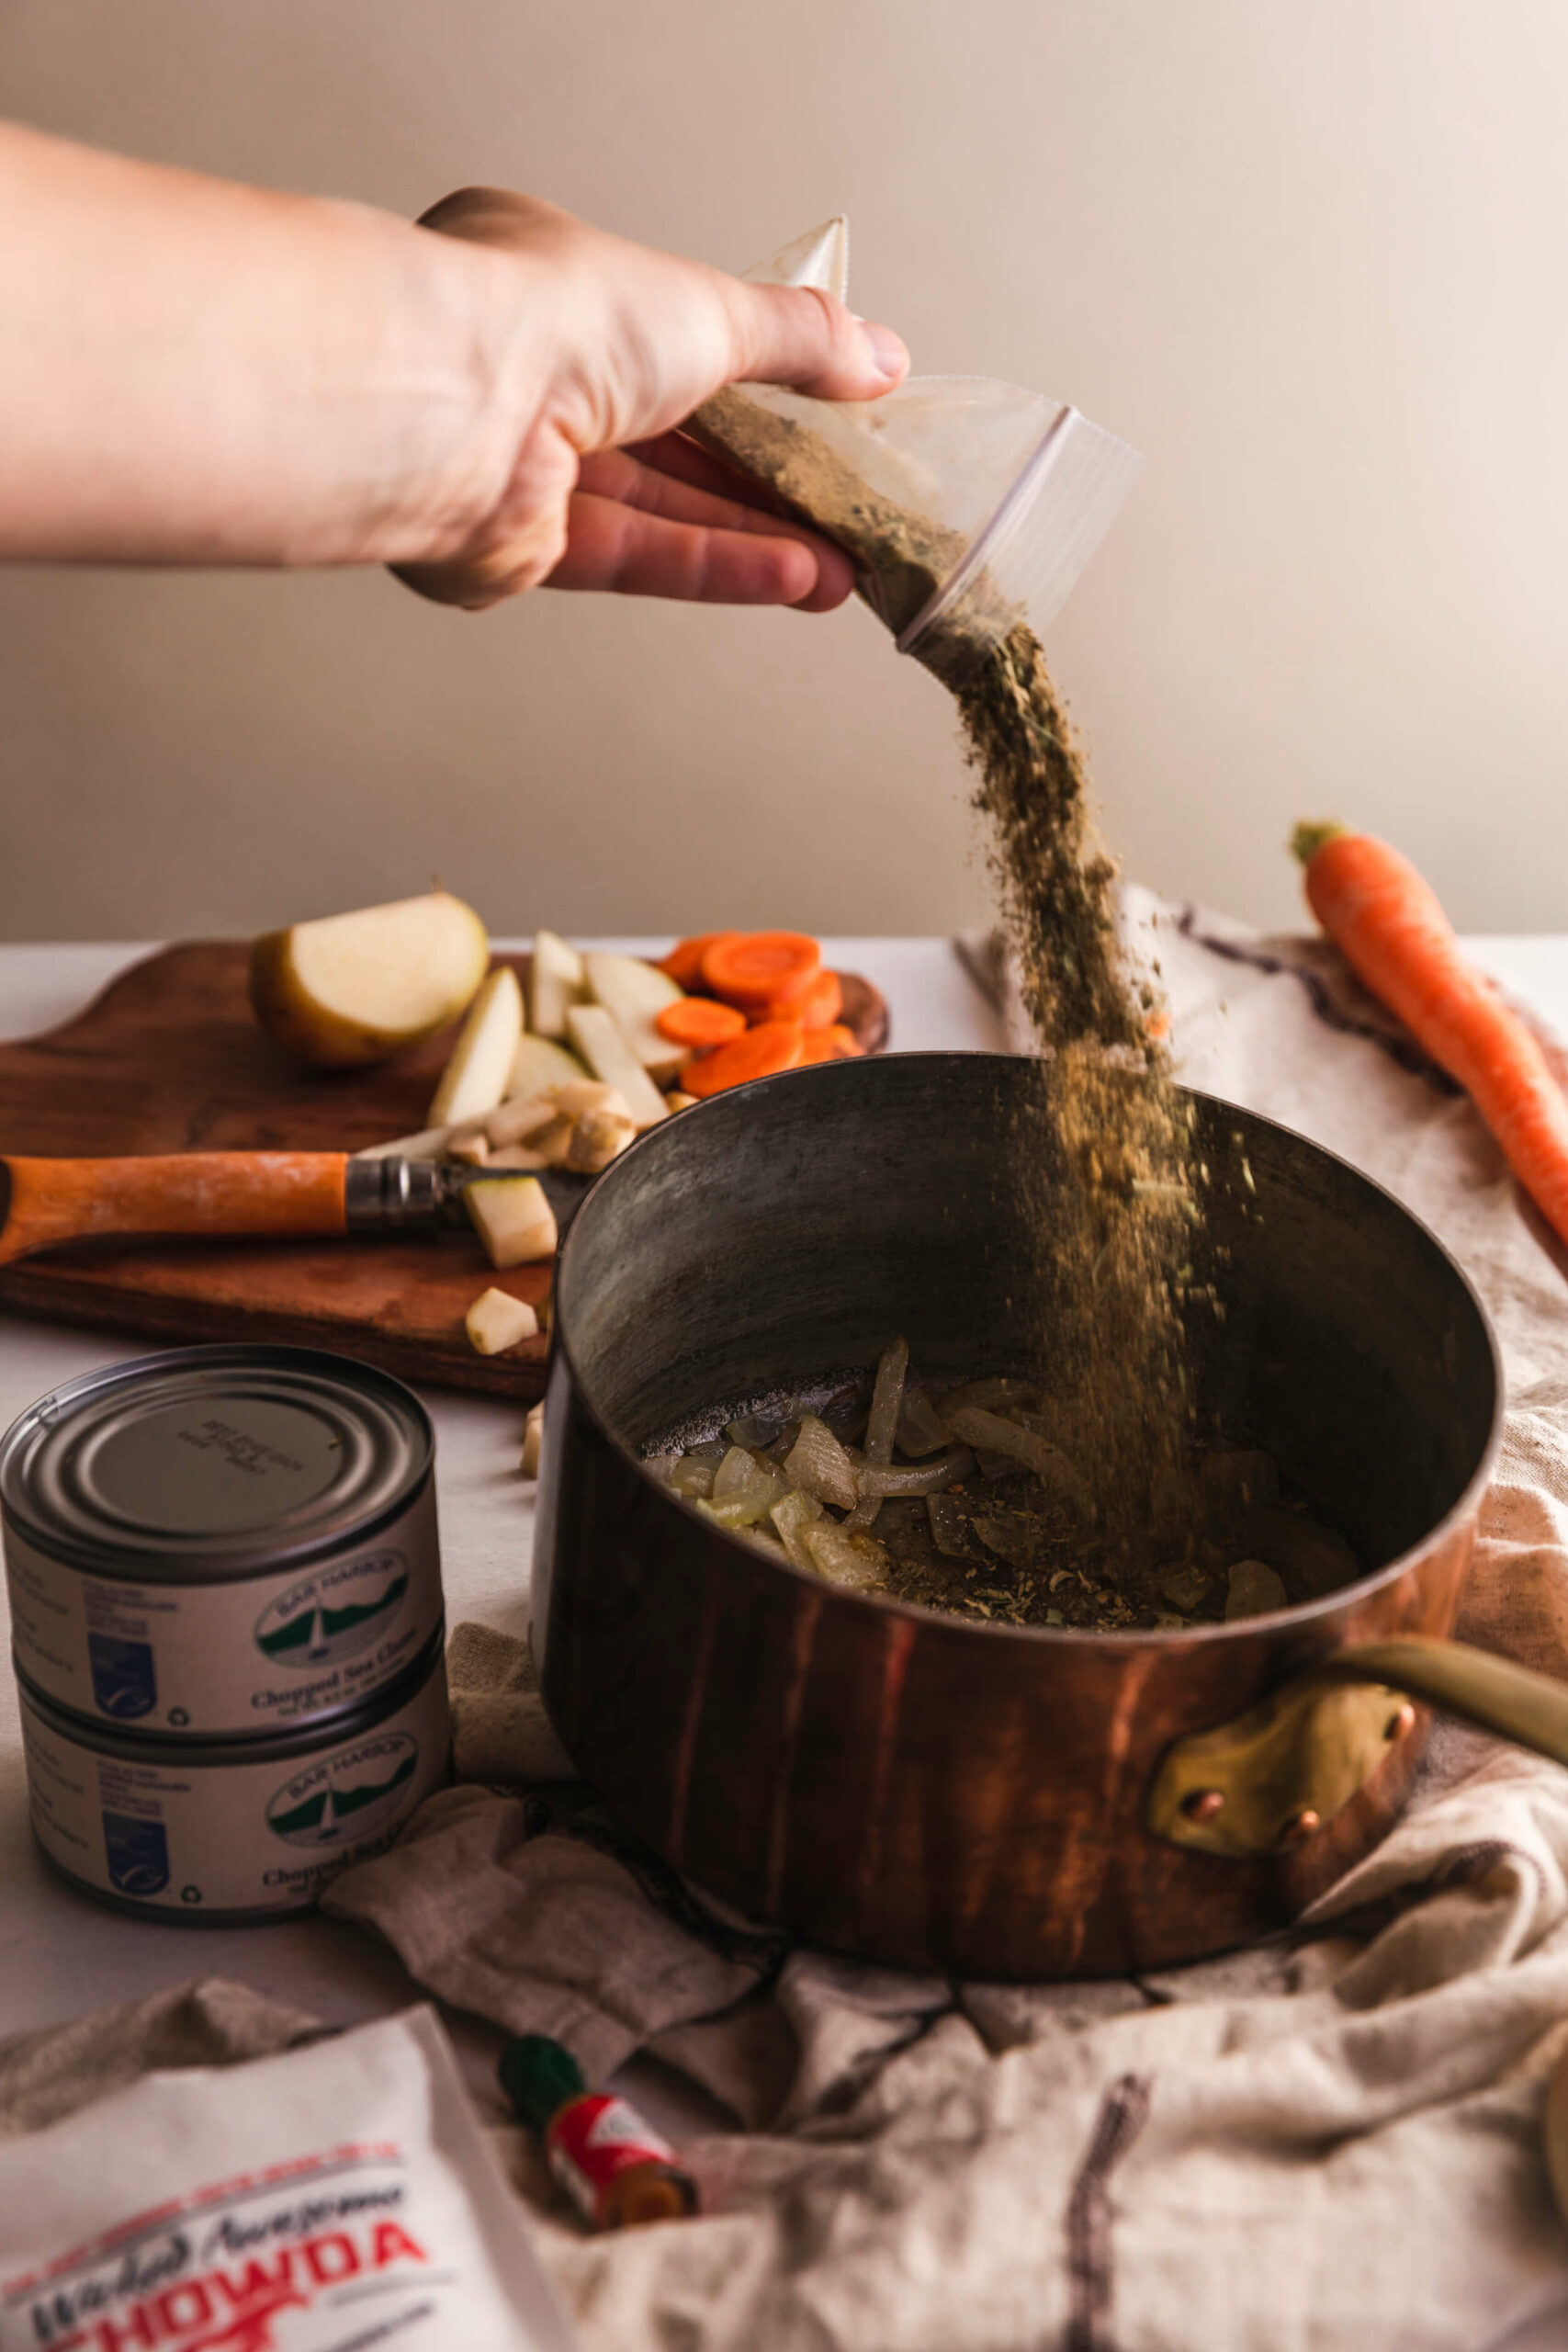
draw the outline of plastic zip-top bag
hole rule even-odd
[[[573,2352],[574,2340],[526,2234],[518,2205],[466,2100],[447,2041],[432,2010],[422,2008],[278,2055],[229,2067],[160,2072],[0,2149],[0,2352],[344,2352],[385,2342],[422,2352]]]
[[[1143,462],[1135,451],[1064,401],[978,376],[913,378],[883,399],[831,403],[773,386],[729,387],[701,407],[684,428],[701,444],[767,488],[787,511],[842,546],[857,565],[860,594],[906,651],[947,678],[1000,639],[1026,613],[1036,631],[1048,628],[1122,505]],[[796,240],[745,274],[752,282],[817,287],[847,300],[848,230],[841,217]]]

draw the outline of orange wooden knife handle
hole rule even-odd
[[[296,1237],[329,1236],[345,1232],[345,1154],[219,1152],[100,1159],[6,1158],[2,1164],[9,1178],[9,1198],[0,1236],[0,1264],[64,1242],[132,1235]]]

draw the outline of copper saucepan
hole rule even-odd
[[[1568,1762],[1568,1693],[1544,1679],[1449,1641],[1497,1442],[1503,1387],[1495,1343],[1472,1285],[1431,1235],[1384,1191],[1303,1138],[1210,1098],[1193,1097],[1201,1152],[1214,1174],[1207,1226],[1228,1318],[1197,1354],[1200,1391],[1236,1440],[1267,1447],[1290,1482],[1376,1566],[1351,1586],[1265,1617],[1170,1633],[1097,1634],[967,1621],[845,1592],[748,1548],[657,1483],[637,1457],[684,1415],[868,1363],[894,1331],[906,1331],[921,1371],[955,1380],[1031,1361],[1014,1275],[1034,1238],[1007,1182],[1004,1141],[1045,1066],[1000,1056],[932,1053],[830,1065],[725,1093],[650,1133],[604,1175],[574,1221],[559,1267],[536,1572],[535,1634],[548,1710],[580,1769],[668,1860],[750,1917],[858,1953],[973,1977],[1038,1979],[1162,1965],[1234,1946],[1287,1921],[1385,1834],[1409,1792],[1435,1702]]]

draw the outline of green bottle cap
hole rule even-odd
[[[568,2049],[553,2039],[535,2033],[511,2039],[502,2052],[497,2070],[501,2088],[521,2121],[541,2136],[552,2118],[568,2101],[583,2095],[587,2087],[582,2072]]]

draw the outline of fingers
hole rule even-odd
[[[820,559],[840,556],[840,550],[767,502],[759,488],[674,434],[633,448],[597,453],[581,461],[577,487],[595,494],[617,499],[649,513],[720,528],[793,537],[812,547]]]
[[[811,612],[832,609],[843,601],[852,585],[852,570],[840,551],[741,508],[744,521],[737,527],[680,518],[581,489],[570,499],[566,551],[546,583],[559,588],[604,591],[708,603],[788,605]],[[707,503],[702,493],[681,491],[681,498]],[[729,503],[714,500],[713,507],[728,508]]]
[[[649,447],[676,464],[689,451],[694,479],[681,480],[625,451],[602,452],[582,461],[578,489],[568,503],[565,551],[547,564],[522,561],[518,544],[505,540],[485,554],[439,565],[393,567],[405,584],[434,601],[481,611],[544,575],[543,584],[709,602],[788,605],[812,613],[835,609],[853,587],[853,567],[841,550],[788,520],[705,487],[711,478],[733,488],[735,477],[674,435]]]
[[[781,510],[763,486],[705,450],[676,430],[627,446],[626,454],[662,475],[710,492],[728,500],[776,516]]]
[[[759,286],[730,279],[727,291],[738,345],[733,379],[786,384],[817,397],[836,400],[871,399],[889,390],[907,375],[910,357],[902,341],[889,327],[858,321],[843,303],[820,289]]]

